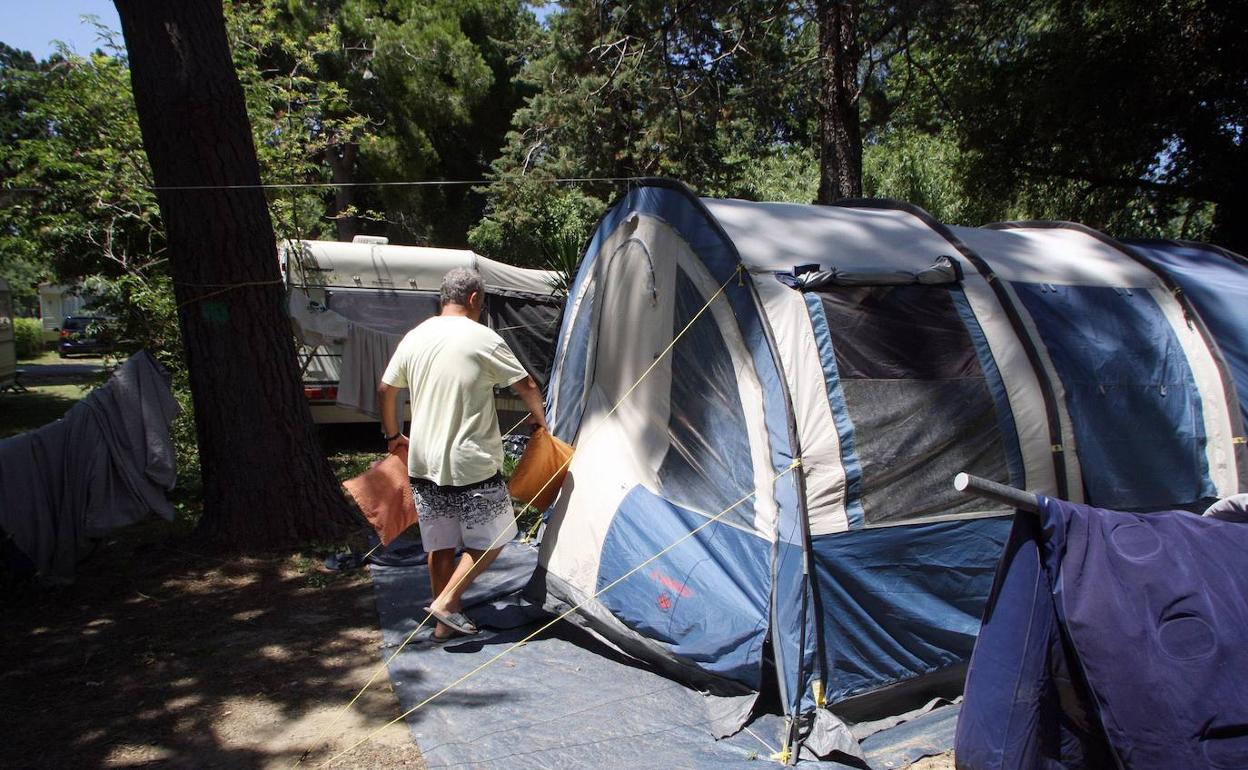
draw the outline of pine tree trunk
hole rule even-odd
[[[859,119],[857,72],[862,55],[862,47],[858,36],[859,0],[816,0],[820,72],[819,112],[820,122],[820,182],[816,203],[829,204],[845,198],[860,197],[862,193],[862,146]]]
[[[274,233],[260,184],[258,164],[241,88],[229,52],[220,0],[116,0],[129,56],[133,89],[144,143],[157,187],[250,185],[247,189],[158,190],[194,403],[204,487],[204,510],[200,531],[213,541],[251,550],[337,537],[355,521],[318,443],[297,368],[290,323],[284,311]]]
[[[355,203],[354,188],[349,185],[354,179],[354,173],[358,152],[358,145],[352,141],[344,144],[330,147],[327,154],[333,182],[337,185],[334,189],[335,220],[338,240],[344,242],[350,242],[358,232],[359,219],[355,214],[344,215]]]
[[[1212,239],[1220,245],[1239,254],[1248,256],[1248,189],[1241,185],[1226,191],[1225,195],[1215,201],[1217,205],[1213,219],[1213,230]]]

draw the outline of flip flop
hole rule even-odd
[[[421,608],[440,622],[447,626],[464,635],[473,635],[477,633],[479,629],[464,614],[457,612],[440,612],[434,610],[430,607]]]
[[[417,638],[418,642],[431,645],[443,645],[458,640],[466,638],[464,634],[454,631],[446,637],[437,636],[436,629],[432,629],[429,633]]]

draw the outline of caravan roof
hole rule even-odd
[[[553,292],[554,272],[515,267],[463,250],[367,243],[346,243],[327,241],[283,241],[280,248],[283,265],[288,265],[291,285],[326,287],[437,291],[446,272],[457,266],[480,270],[488,291],[496,293],[521,293],[548,296]],[[302,247],[298,252],[291,247],[296,243]]]

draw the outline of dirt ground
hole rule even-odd
[[[165,767],[289,768],[310,748],[300,766],[315,768],[399,715],[399,708],[384,672],[353,708],[337,719],[341,709],[376,670],[380,638],[371,584],[365,571],[344,575],[320,573],[312,555],[224,558],[200,551],[188,537],[171,536],[165,524],[151,523],[131,529],[81,564],[76,585],[52,590],[4,587],[0,628],[0,721],[6,744],[0,766],[77,768],[158,766]],[[338,768],[389,767],[423,768],[424,763],[405,726],[400,722],[329,766]]]
[[[314,554],[225,558],[197,549],[189,538],[159,521],[127,530],[80,565],[76,584],[67,588],[0,587],[0,720],[6,745],[0,768],[43,768],[293,768],[302,755],[301,767],[365,768],[425,768],[418,749],[403,723],[384,727],[401,712],[384,671],[349,712],[341,709],[377,670],[381,642],[371,582],[366,571],[345,574],[321,572]],[[952,752],[911,764],[911,770],[954,770]],[[381,728],[376,737],[337,760],[332,758]]]

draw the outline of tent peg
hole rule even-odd
[[[953,482],[954,490],[1004,503],[1016,509],[1035,514],[1040,512],[1037,496],[1032,493],[963,472],[956,474]]]

